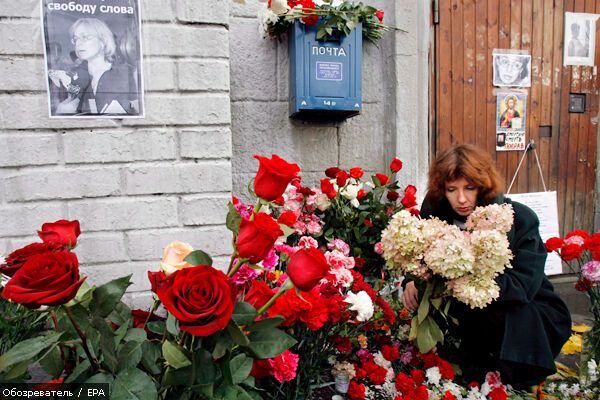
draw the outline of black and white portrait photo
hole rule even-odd
[[[494,49],[492,56],[493,58],[493,86],[520,87],[531,87],[531,55],[527,54],[522,54],[498,49]]]
[[[564,65],[574,65],[593,66],[595,53],[595,25],[598,14],[576,13],[567,12],[565,15],[565,21],[564,30],[565,34],[564,43]]]
[[[141,35],[139,0],[41,0],[45,51],[49,114],[53,118],[119,118],[144,117],[142,76]]]

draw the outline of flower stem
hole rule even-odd
[[[58,333],[60,333],[59,327],[58,320],[56,313],[53,309],[50,314],[52,319],[55,330]],[[66,360],[64,350],[64,345],[61,343],[59,343],[60,357],[61,360],[63,364],[63,368],[66,368]]]
[[[253,212],[251,216],[250,215],[250,220],[252,220],[254,216],[254,214],[259,212],[262,206],[261,200],[259,199],[258,199],[256,204],[253,210]]]
[[[285,282],[275,294],[264,305],[257,311],[257,315],[260,315],[270,308],[270,307],[276,300],[278,298],[291,288],[295,287],[294,286],[291,280],[288,278]]]
[[[245,260],[246,259],[238,258],[237,262],[236,263],[233,267],[234,268],[230,268],[228,273],[228,277],[232,277],[239,269]]]
[[[77,333],[81,339],[83,349],[91,364],[93,369],[94,373],[98,371],[100,367],[98,360],[92,356],[91,352],[88,346],[86,334],[82,330],[78,323],[76,321],[71,309],[65,305],[63,308],[67,316],[71,322]]]
[[[160,301],[159,299],[155,299],[152,307],[147,317],[146,318],[142,327],[142,329],[145,329],[151,317],[154,312],[158,307],[160,303]]]

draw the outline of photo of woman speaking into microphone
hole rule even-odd
[[[127,118],[144,116],[142,68],[140,45],[140,21],[138,0],[89,0],[85,1],[44,0],[42,12],[48,88],[49,115],[53,118]]]

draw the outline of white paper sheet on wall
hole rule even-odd
[[[557,195],[556,191],[548,191],[546,192],[539,192],[515,194],[506,194],[508,198],[526,205],[532,209],[537,214],[540,221],[540,235],[544,241],[551,237],[559,237],[558,211],[557,206]],[[553,275],[562,273],[562,261],[556,252],[551,252],[548,256],[545,267],[545,271],[546,275]]]

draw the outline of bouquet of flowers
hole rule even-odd
[[[590,311],[593,317],[591,330],[585,334],[586,343],[589,347],[583,350],[586,352],[585,356],[596,361],[600,360],[600,233],[595,233],[591,235],[584,231],[580,230],[574,230],[566,235],[564,239],[556,237],[550,238],[546,241],[545,245],[548,252],[556,251],[569,268],[578,278],[575,287],[578,291],[584,292],[588,297],[590,301]]]
[[[334,35],[348,35],[353,29],[362,25],[362,32],[364,37],[375,43],[381,38],[388,27],[382,24],[384,12],[373,7],[360,3],[353,3],[336,0],[269,0],[267,6],[261,10],[259,17],[260,22],[259,29],[262,36],[278,38],[287,31],[290,26],[297,21],[310,26],[318,24],[316,40],[326,39]]]
[[[485,207],[477,207],[466,221],[467,231],[462,231],[456,226],[448,224],[436,218],[423,220],[403,210],[395,214],[382,234],[381,244],[388,269],[395,275],[411,275],[418,283],[420,298],[419,308],[412,322],[410,338],[415,340],[421,352],[426,353],[444,339],[444,335],[433,315],[435,311],[447,318],[451,299],[459,300],[472,308],[483,308],[499,296],[499,288],[494,278],[510,266],[512,255],[506,235],[513,223],[513,206],[493,204]]]

